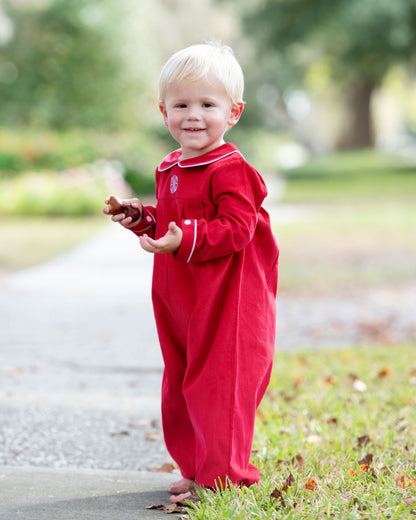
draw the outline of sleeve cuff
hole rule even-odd
[[[128,229],[132,231],[136,234],[142,234],[148,232],[153,229],[156,223],[156,219],[154,209],[153,207],[149,207],[143,206],[142,209],[142,217],[140,221],[135,225]]]
[[[190,262],[194,253],[196,245],[197,233],[197,219],[187,219],[181,221],[181,227],[183,234],[181,244],[178,250],[175,255],[175,259],[181,261]]]

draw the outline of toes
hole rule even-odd
[[[183,502],[191,498],[192,494],[189,490],[188,492],[179,494],[180,495],[172,495],[170,498],[171,503],[174,503]]]
[[[181,480],[174,482],[173,482],[169,485],[168,490],[171,493],[175,494],[179,494],[184,493],[189,491],[191,487],[192,481],[188,479],[181,479]]]

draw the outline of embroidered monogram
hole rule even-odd
[[[170,190],[172,194],[176,192],[178,187],[178,179],[177,175],[172,175],[170,185]]]

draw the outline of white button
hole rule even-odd
[[[186,225],[190,225],[191,224],[191,220],[188,219],[184,221],[185,226]]]
[[[152,218],[149,216],[146,217],[147,222],[152,222]]]

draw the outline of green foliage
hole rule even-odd
[[[0,214],[43,215],[82,215],[94,213],[101,209],[105,197],[111,193],[122,196],[136,194],[140,196],[154,194],[154,170],[165,150],[161,144],[154,141],[151,137],[140,134],[111,135],[77,131],[61,133],[27,131],[18,133],[2,130],[0,134]]]
[[[58,128],[68,128],[76,126],[114,128],[121,123],[121,109],[127,94],[124,71],[120,51],[116,45],[117,11],[108,0],[93,4],[88,0],[51,0],[44,8],[28,9],[11,2],[6,3],[6,12],[14,23],[15,35],[5,47],[0,48],[0,61],[9,65],[9,74],[0,83],[0,118],[4,124],[19,126],[33,124]]]
[[[61,133],[49,131],[28,130],[16,132],[0,128],[0,177],[13,176],[29,170],[33,171],[40,169],[61,170],[91,162],[98,159],[104,146],[100,142],[103,138],[97,134],[78,131]]]
[[[305,61],[311,63],[317,59],[329,59],[332,71],[337,78],[353,77],[367,80],[378,85],[392,64],[402,60],[407,64],[416,50],[416,5],[413,0],[400,0],[393,2],[386,0],[339,0],[335,2],[328,0],[320,0],[313,2],[306,0],[267,0],[261,8],[246,17],[246,28],[258,37],[264,48],[272,48],[283,54],[288,53],[297,60],[298,65],[305,65]],[[295,52],[298,44],[305,44],[304,52]]]
[[[102,181],[101,176],[83,169],[58,174],[50,173],[35,173],[23,174],[15,179],[9,179],[1,181],[0,204],[0,214],[7,215],[15,214],[24,215],[36,215],[40,216],[53,215],[77,216],[96,213],[103,207],[103,202],[109,191],[109,187]]]

